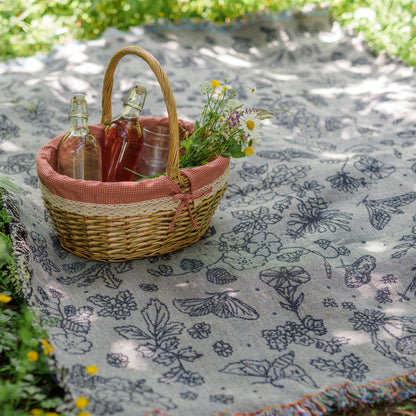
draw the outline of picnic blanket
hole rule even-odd
[[[158,24],[134,28],[127,32],[108,30],[99,40],[57,46],[51,54],[0,64],[0,173],[21,187],[22,193],[3,192],[3,202],[12,218],[11,233],[25,298],[30,307],[39,313],[54,351],[52,364],[58,380],[74,401],[79,397],[89,398],[88,413],[98,416],[136,416],[158,414],[174,416],[326,414],[330,409],[345,409],[364,403],[407,398],[416,393],[416,127],[416,76],[412,68],[384,56],[374,57],[360,37],[331,24],[326,15],[263,16],[225,28],[204,23]],[[90,125],[100,121],[102,79],[107,64],[116,51],[131,44],[145,48],[157,58],[169,77],[181,119],[195,121],[205,102],[198,86],[207,81],[224,79],[235,88],[245,85],[257,90],[240,89],[238,99],[251,107],[287,109],[262,125],[262,140],[253,156],[232,160],[228,188],[204,237],[194,245],[169,254],[125,263],[96,263],[68,253],[59,245],[41,199],[34,158],[42,145],[68,129],[68,105],[73,92],[86,92]],[[120,109],[123,97],[136,81],[149,87],[143,116],[166,116],[163,99],[152,71],[135,57],[126,57],[116,70],[113,96],[114,114]],[[99,369],[92,375],[85,370],[91,364]]]

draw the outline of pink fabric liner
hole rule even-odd
[[[36,168],[40,182],[47,187],[50,192],[63,198],[75,201],[100,204],[126,204],[172,196],[178,194],[178,186],[166,176],[135,182],[105,182],[78,180],[57,173],[57,149],[65,133],[56,137],[43,146],[39,151],[36,160]],[[231,160],[220,156],[212,162],[202,166],[181,171],[188,177],[191,183],[191,191],[193,192],[212,183],[225,172]],[[142,127],[149,125],[168,125],[168,119],[163,117],[140,117],[140,123]],[[101,125],[89,125],[91,133],[101,141],[105,127]],[[179,130],[185,129],[189,131],[193,130],[193,124],[179,119]]]

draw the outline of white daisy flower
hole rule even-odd
[[[255,140],[259,138],[260,134],[260,120],[257,113],[253,111],[249,111],[242,114],[241,113],[240,120],[240,124],[244,132],[249,135],[251,139]]]

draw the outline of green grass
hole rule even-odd
[[[125,31],[130,27],[153,22],[159,18],[165,18],[171,21],[177,21],[184,18],[203,19],[220,24],[226,24],[248,13],[254,13],[265,10],[276,12],[289,9],[300,10],[306,3],[318,6],[323,2],[316,0],[157,0],[86,0],[1,0],[0,5],[0,60],[33,55],[36,52],[48,52],[54,44],[62,43],[69,38],[76,39],[91,39],[99,37],[109,26]],[[328,0],[331,16],[343,25],[349,25],[364,35],[375,53],[385,50],[389,55],[397,56],[409,65],[416,66],[416,7],[413,0]]]
[[[370,47],[377,53],[384,50],[391,56],[395,56],[399,58],[409,65],[416,67],[416,3],[412,0],[330,0],[330,8],[333,18],[341,23],[341,25],[348,25],[353,28],[356,32],[362,32]]]
[[[15,263],[12,254],[12,246],[8,226],[10,219],[4,209],[0,209],[0,407],[2,416],[24,416],[28,415],[51,416],[56,416],[55,409],[63,403],[64,391],[59,388],[54,379],[49,366],[50,355],[53,350],[48,343],[46,331],[40,325],[35,314],[25,304],[21,292],[21,286]],[[15,190],[15,186],[4,178],[0,178],[0,186]]]

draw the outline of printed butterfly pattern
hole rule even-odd
[[[257,320],[259,316],[255,309],[251,307],[236,297],[238,292],[233,290],[228,290],[223,292],[212,294],[208,297],[204,298],[176,299],[172,302],[178,310],[191,316],[204,316],[212,314],[219,318],[225,319],[232,318],[236,318],[248,320]]]
[[[347,287],[354,288],[358,288],[366,284],[370,283],[371,278],[371,274],[374,270],[376,266],[376,258],[371,255],[366,255],[361,257],[349,265],[344,265],[345,271],[345,283]]]

